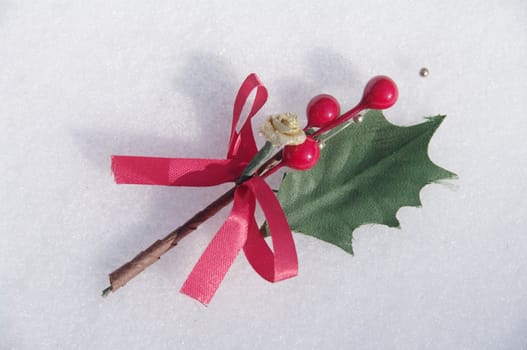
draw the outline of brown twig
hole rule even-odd
[[[200,225],[213,216],[232,201],[236,187],[236,185],[195,215],[181,226],[169,233],[165,238],[158,240],[131,260],[114,271],[109,276],[110,282],[110,286],[103,291],[102,295],[105,296],[123,286],[129,281],[148,267],[160,259],[161,256],[176,245],[182,239],[189,234],[197,229]]]

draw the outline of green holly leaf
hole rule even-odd
[[[423,123],[407,127],[396,126],[388,122],[380,111],[370,111],[365,115],[362,123],[352,124],[327,141],[317,165],[312,170],[301,172],[292,172],[285,175],[277,195],[292,230],[312,236],[335,245],[352,254],[352,235],[354,230],[363,224],[372,223],[384,224],[390,227],[400,227],[395,213],[403,206],[412,206],[417,207],[421,205],[419,193],[424,186],[442,179],[452,178],[457,175],[434,164],[428,157],[428,146],[430,139],[445,117],[441,115],[429,118]]]

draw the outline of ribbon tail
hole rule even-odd
[[[188,158],[163,158],[157,157],[123,156],[118,155],[111,158],[114,177],[116,183],[121,184],[141,184],[175,186],[212,186],[227,182],[235,181],[246,165],[246,163],[230,159],[210,159]]]
[[[249,225],[249,218],[254,214],[255,200],[251,193],[245,187],[239,187],[235,193],[233,207],[229,216],[208,246],[194,267],[181,289],[180,292],[189,296],[197,300],[206,305],[208,305],[239,252],[245,244]]]
[[[259,230],[253,216],[250,220],[247,241],[244,247],[244,252],[249,262],[256,272],[260,274],[263,278],[271,282],[275,282],[296,276],[298,273],[298,262],[296,250],[292,234],[283,211],[275,195],[262,178],[258,177],[253,177],[252,179],[244,183],[251,191],[255,196],[263,211],[269,225],[274,252],[270,249]]]

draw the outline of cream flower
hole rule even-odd
[[[294,145],[302,144],[306,138],[305,132],[301,129],[298,118],[294,113],[282,113],[284,114],[271,115],[265,123],[261,126],[260,131],[265,138],[275,146]]]

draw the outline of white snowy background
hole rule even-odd
[[[527,1],[512,1],[332,1],[15,1],[3,0],[0,9],[0,349],[512,349],[527,349],[527,72]],[[402,208],[398,213],[402,230],[373,225],[364,226],[355,232],[355,256],[307,236],[295,234],[300,263],[299,277],[273,285],[261,279],[240,254],[208,308],[177,291],[229,211],[225,210],[121,290],[104,299],[99,294],[108,285],[107,274],[190,217],[227,188],[179,188],[115,185],[110,172],[110,154],[222,158],[226,151],[232,104],[237,88],[249,72],[257,72],[271,94],[257,121],[272,113],[289,111],[302,114],[310,97],[323,92],[335,95],[346,109],[357,103],[367,79],[378,74],[391,75],[400,87],[400,101],[385,114],[393,122],[405,126],[422,121],[423,115],[449,114],[430,144],[430,156],[436,163],[459,174],[459,180],[427,186],[421,193],[423,208]],[[417,71],[428,66],[431,75],[422,79]]]

